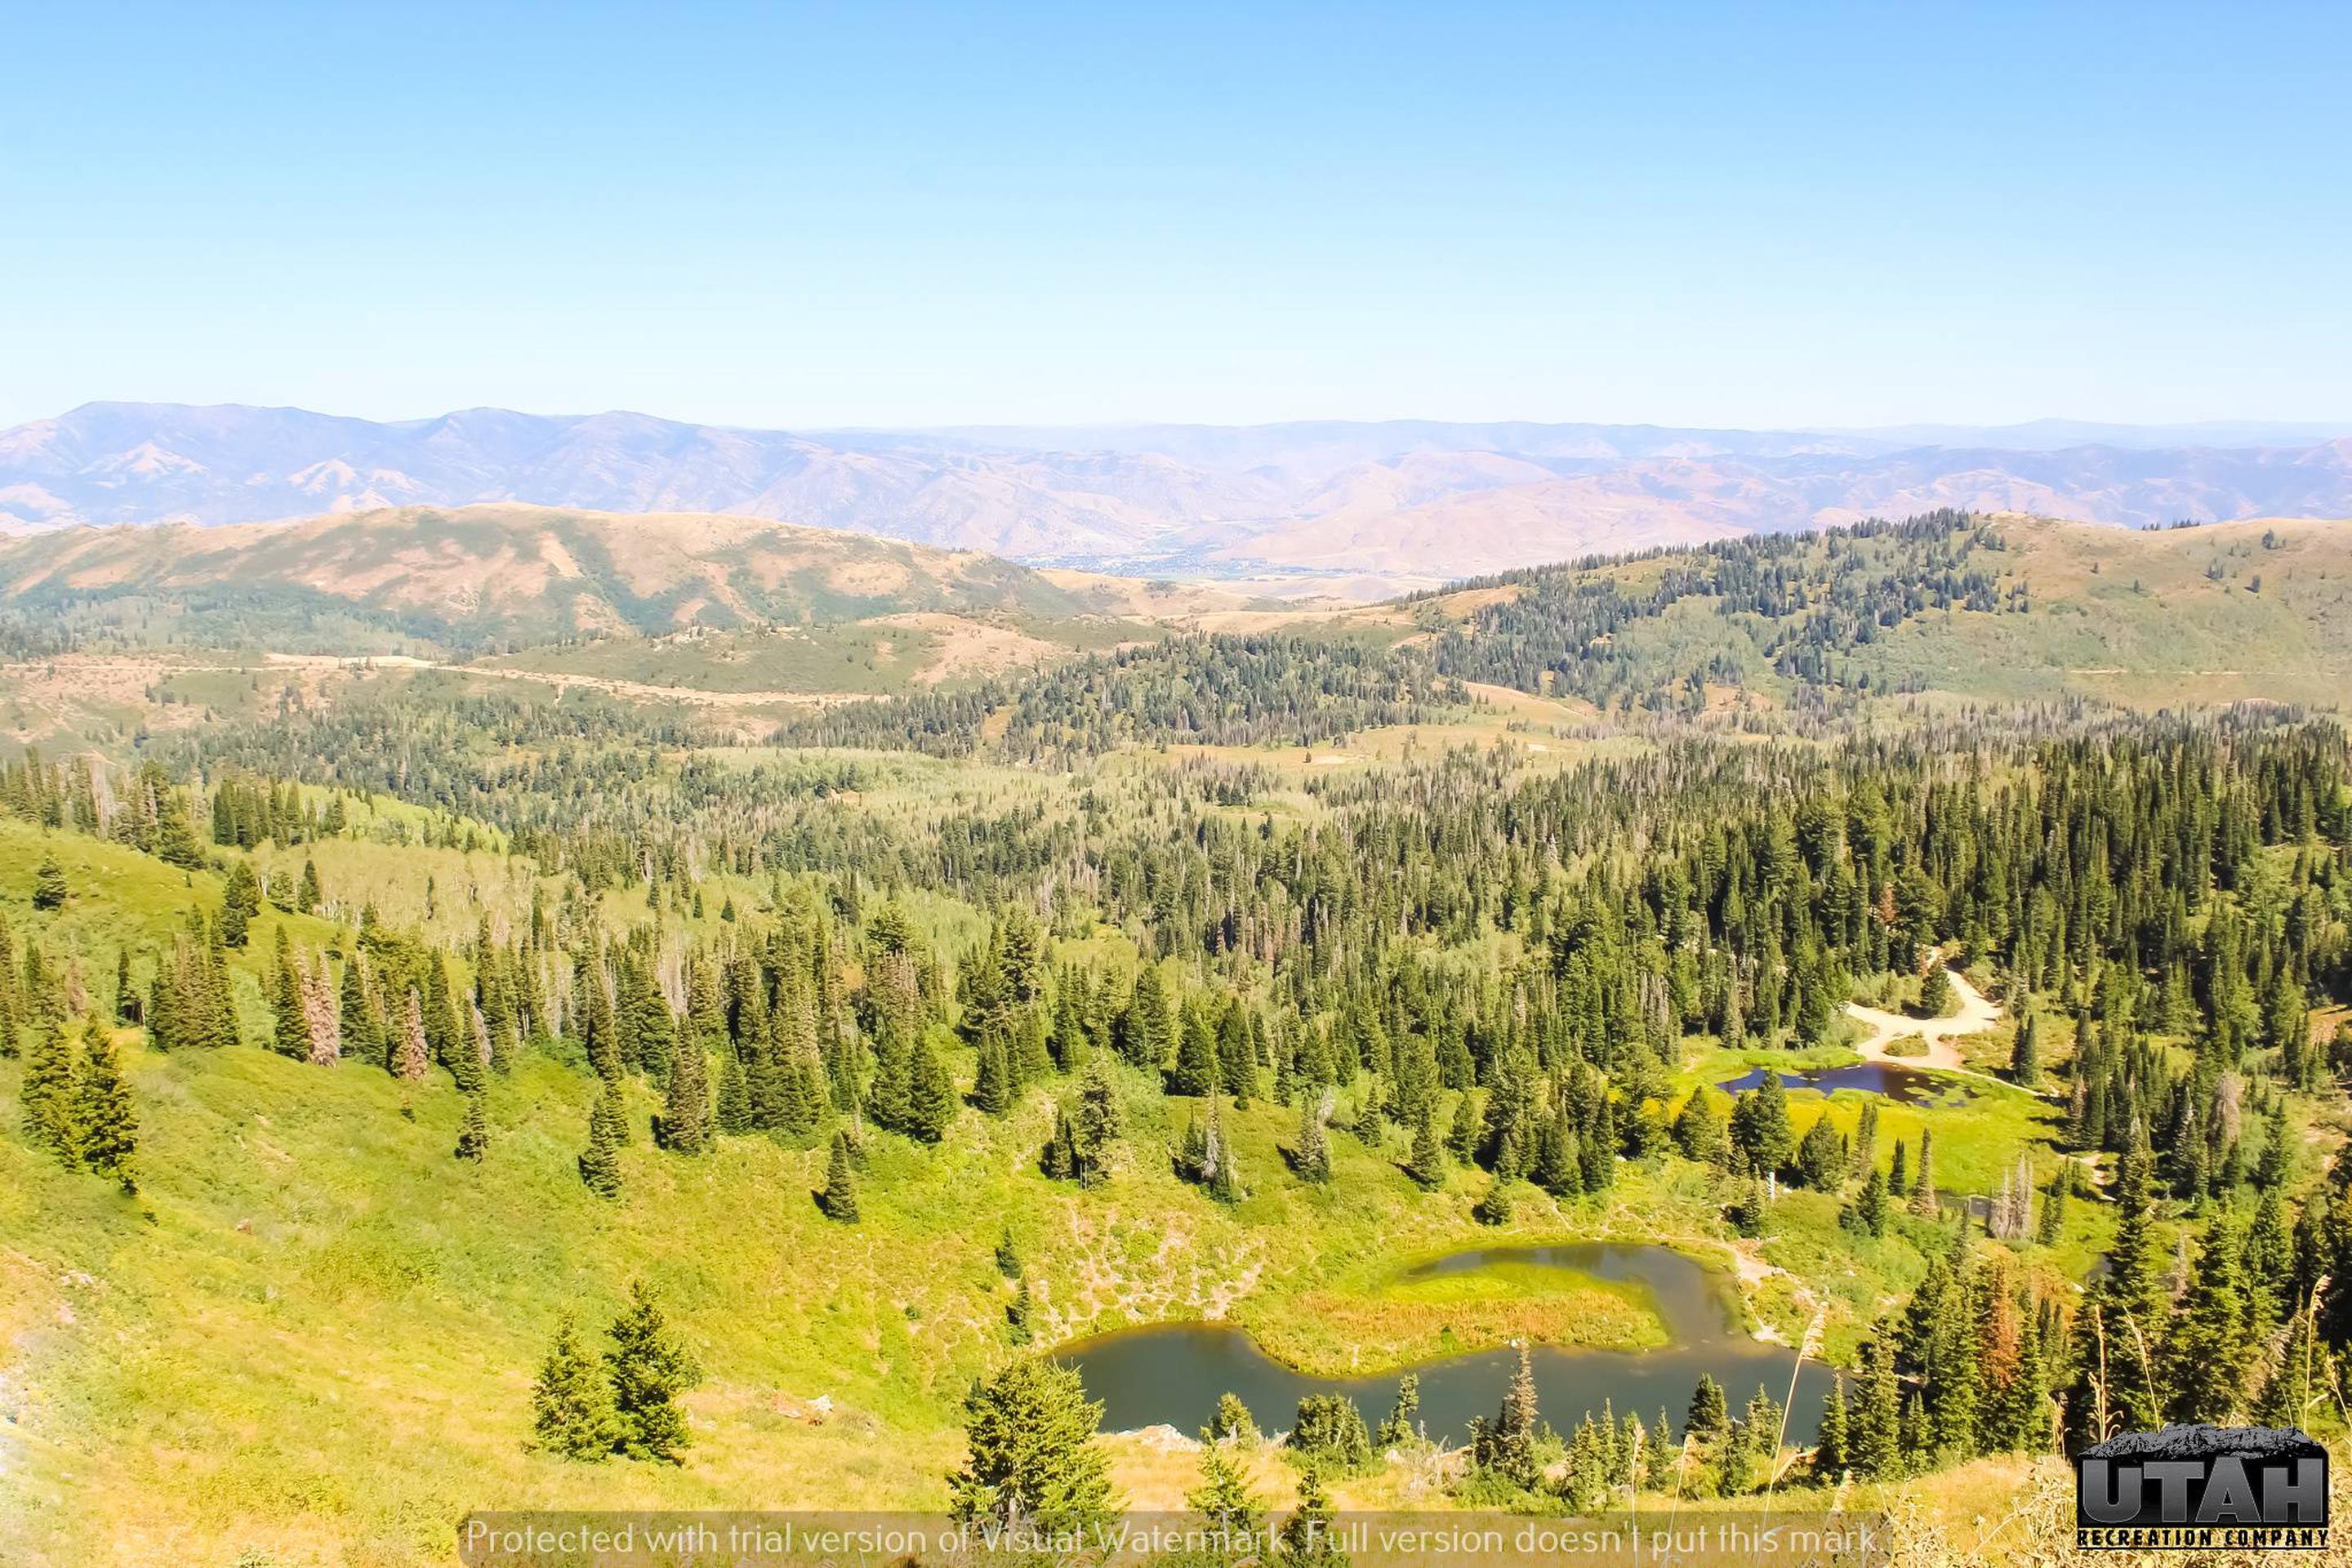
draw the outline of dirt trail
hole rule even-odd
[[[1863,1058],[1990,1079],[1991,1075],[1968,1068],[1954,1039],[1988,1031],[2000,1023],[2000,1010],[1956,969],[1946,971],[1961,1005],[1953,1016],[1932,1019],[1916,1019],[1880,1009],[1848,1004],[1844,1012],[1871,1028],[1870,1037],[1853,1047]],[[1895,1041],[1914,1037],[1925,1040],[1926,1049],[1922,1055],[1895,1056],[1889,1049]]]

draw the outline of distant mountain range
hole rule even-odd
[[[2020,511],[2128,526],[2280,515],[2352,516],[2352,437],[2326,426],[2105,426],[2052,421],[2020,426],[1768,432],[1588,425],[1311,422],[1235,427],[1197,426],[793,432],[687,425],[630,413],[552,417],[478,408],[425,420],[381,423],[291,409],[101,403],[0,433],[0,529],[17,532],[110,523],[231,523],[404,506],[509,501],[624,512],[721,511],[1057,565],[1175,576],[1246,576],[1269,571],[1428,581],[1576,556],[1951,507]]]

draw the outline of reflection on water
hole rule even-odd
[[[1650,1425],[1664,1408],[1679,1433],[1696,1382],[1704,1372],[1724,1385],[1734,1414],[1760,1385],[1777,1400],[1788,1399],[1794,1352],[1740,1333],[1736,1297],[1730,1278],[1671,1249],[1653,1246],[1581,1245],[1478,1248],[1421,1265],[1404,1278],[1470,1272],[1501,1263],[1574,1270],[1607,1280],[1637,1281],[1648,1288],[1673,1342],[1656,1350],[1631,1352],[1537,1347],[1532,1358],[1542,1417],[1563,1430],[1611,1401],[1618,1416],[1634,1413]],[[1210,1324],[1174,1324],[1116,1332],[1067,1345],[1055,1353],[1081,1369],[1088,1393],[1105,1405],[1104,1425],[1116,1431],[1167,1423],[1189,1436],[1209,1423],[1221,1393],[1236,1393],[1268,1432],[1286,1428],[1300,1397],[1318,1391],[1346,1393],[1374,1425],[1393,1400],[1397,1374],[1328,1379],[1297,1373],[1271,1360],[1239,1329]],[[1494,1415],[1517,1357],[1508,1348],[1448,1357],[1421,1365],[1421,1417],[1432,1436],[1465,1442],[1471,1417]],[[1816,1363],[1805,1366],[1789,1426],[1792,1441],[1811,1440],[1830,1374]]]
[[[1952,1104],[1973,1098],[1968,1087],[1950,1076],[1897,1063],[1868,1061],[1837,1068],[1783,1070],[1777,1073],[1785,1089],[1810,1089],[1828,1094],[1843,1089],[1882,1094],[1893,1101],[1907,1105]],[[1760,1066],[1717,1086],[1723,1090],[1735,1093],[1759,1087],[1774,1069]]]

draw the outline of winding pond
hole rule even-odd
[[[1972,1098],[1970,1090],[1950,1075],[1890,1062],[1866,1061],[1842,1067],[1779,1070],[1777,1074],[1784,1089],[1832,1093],[1843,1089],[1880,1094],[1893,1101],[1910,1106],[1958,1103]],[[1736,1078],[1719,1081],[1717,1088],[1734,1094],[1759,1087],[1777,1069],[1759,1066]]]
[[[1761,1385],[1778,1401],[1788,1398],[1794,1351],[1752,1339],[1741,1331],[1735,1286],[1729,1276],[1666,1247],[1643,1245],[1579,1244],[1473,1249],[1422,1265],[1402,1278],[1469,1272],[1504,1264],[1565,1270],[1645,1287],[1673,1342],[1657,1349],[1635,1352],[1537,1347],[1531,1358],[1542,1417],[1562,1431],[1611,1401],[1618,1416],[1635,1413],[1648,1425],[1665,1408],[1679,1433],[1698,1376],[1708,1373],[1723,1386],[1734,1415]],[[1376,1425],[1393,1401],[1399,1373],[1324,1379],[1289,1369],[1264,1354],[1243,1329],[1187,1322],[1122,1331],[1065,1345],[1056,1354],[1080,1368],[1089,1394],[1103,1403],[1106,1429],[1129,1430],[1164,1423],[1189,1436],[1210,1422],[1220,1394],[1238,1394],[1265,1431],[1286,1430],[1300,1397],[1332,1391],[1351,1396],[1370,1425]],[[1421,1419],[1432,1436],[1465,1442],[1472,1417],[1495,1414],[1517,1356],[1504,1347],[1421,1363]],[[1790,1417],[1790,1440],[1811,1441],[1831,1374],[1816,1362],[1806,1363]]]

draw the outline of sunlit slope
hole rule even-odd
[[[735,516],[688,513],[612,514],[509,504],[444,509],[413,507],[341,514],[301,521],[218,528],[85,529],[33,536],[0,545],[0,608],[95,617],[112,625],[177,624],[184,637],[333,644],[339,634],[394,632],[454,648],[511,647],[584,636],[837,622],[891,613],[985,611],[1069,616],[1093,608],[1093,596],[992,556],[955,552]]]

